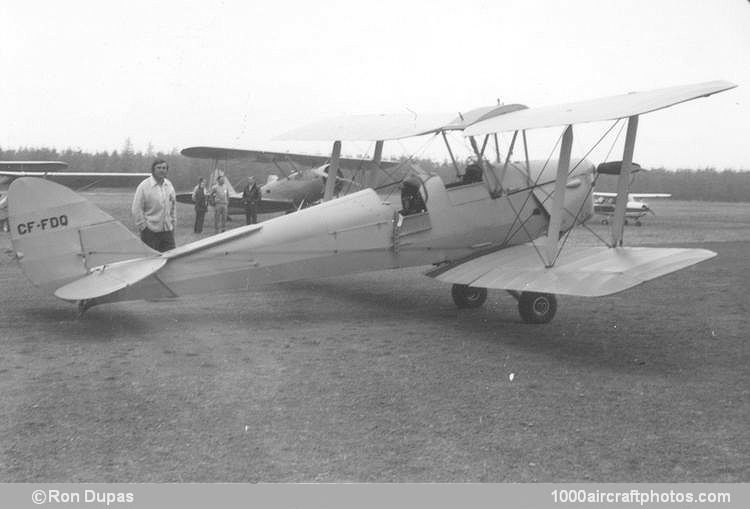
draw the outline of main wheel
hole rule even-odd
[[[487,288],[472,287],[465,285],[454,284],[451,291],[454,302],[458,308],[476,308],[481,306],[486,301],[487,295]]]
[[[552,294],[529,292],[522,292],[518,301],[518,307],[520,315],[523,321],[527,323],[538,324],[542,324],[550,322],[555,315],[557,307],[556,297]]]

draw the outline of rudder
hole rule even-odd
[[[83,197],[64,186],[39,178],[25,177],[14,180],[9,189],[8,196],[9,225],[14,251],[26,275],[35,285],[53,290],[85,275],[94,267],[127,259],[160,254],[147,246],[126,227]]]

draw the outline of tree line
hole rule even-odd
[[[36,148],[0,149],[0,160],[60,160],[69,164],[69,171],[92,172],[149,172],[153,159],[160,158],[166,160],[170,166],[169,177],[178,190],[192,189],[199,177],[206,177],[212,169],[212,161],[184,157],[174,148],[170,152],[156,151],[150,146],[146,152],[134,151],[128,138],[119,151],[86,152],[70,148],[59,151],[53,148]],[[669,170],[660,168],[637,173],[631,187],[631,192],[648,192],[671,193],[674,199],[683,200],[724,201],[729,202],[750,201],[750,171],[718,170],[714,168]],[[274,164],[234,160],[221,163],[232,183],[236,186],[241,185],[242,179],[250,174],[254,175],[260,182],[264,182],[268,175],[280,173]],[[428,172],[435,172],[448,179],[455,178],[455,172],[451,163],[447,161],[438,162],[428,159],[411,158],[407,162],[418,165]],[[603,175],[597,179],[597,191],[614,191],[616,187],[616,177]],[[390,177],[381,174],[375,179],[376,185],[383,185],[389,178],[400,179],[409,168],[405,168],[401,171],[390,171]],[[279,163],[283,171],[290,172],[296,169],[288,163]]]

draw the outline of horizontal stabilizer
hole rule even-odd
[[[73,282],[59,288],[55,292],[55,296],[62,299],[75,301],[92,299],[104,296],[132,285],[144,279],[157,271],[167,263],[167,258],[159,256],[157,257],[142,258],[120,262],[102,266],[95,269],[87,275]]]
[[[178,247],[167,252],[108,264],[93,268],[88,274],[57,289],[54,294],[61,299],[75,301],[104,298],[109,295],[140,283],[137,288],[128,290],[132,298],[151,298],[172,297],[176,296],[174,292],[158,278],[155,274],[171,260],[177,258],[219,245],[229,240],[249,235],[261,230],[263,225],[258,224],[234,229],[224,233],[206,238],[193,243]],[[143,281],[152,276],[149,280]]]
[[[570,248],[561,253],[554,266],[549,268],[544,266],[533,245],[525,244],[501,250],[455,265],[430,271],[427,275],[448,283],[467,285],[477,287],[594,297],[617,293],[647,281],[687,267],[715,256],[714,252],[702,249],[626,247],[611,248],[602,246]]]

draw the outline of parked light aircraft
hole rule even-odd
[[[625,225],[628,219],[633,220],[636,226],[642,226],[641,218],[648,213],[654,214],[653,210],[641,199],[648,198],[670,198],[672,194],[664,193],[629,193],[627,197],[627,202],[625,216],[626,220]],[[609,192],[594,192],[594,213],[603,217],[602,224],[608,224],[610,217],[614,216],[617,193]]]
[[[485,107],[458,116],[414,117],[361,116],[318,122],[283,135],[281,139],[333,140],[330,172],[337,171],[342,140],[375,140],[375,165],[385,140],[430,134],[437,137],[449,130],[461,130],[473,146],[482,172],[463,172],[472,177],[451,185],[416,168],[403,185],[401,206],[385,201],[369,188],[333,200],[334,179],[327,180],[323,203],[258,224],[244,226],[161,253],[149,249],[126,227],[71,190],[40,179],[16,179],[9,192],[11,237],[18,261],[31,281],[66,301],[77,302],[80,314],[94,304],[139,299],[160,299],[204,292],[246,289],[258,284],[347,274],[402,267],[433,265],[426,275],[451,284],[454,302],[460,307],[475,307],[484,303],[488,289],[504,289],[517,298],[521,319],[532,324],[550,322],[557,308],[556,294],[594,297],[615,293],[715,256],[709,249],[623,247],[623,224],[639,115],[736,87],[731,82],[715,81],[560,105],[529,109],[519,105]],[[610,120],[614,125],[627,118],[624,150],[618,173],[618,197],[608,239],[600,247],[566,246],[568,232],[592,216],[595,167],[587,159],[571,159],[574,124]],[[518,134],[526,146],[525,130],[563,126],[557,161],[526,161],[521,171],[509,162]],[[490,165],[482,156],[490,136],[503,132],[514,132],[504,164]]]
[[[270,175],[265,184],[261,186],[261,200],[258,206],[258,213],[287,212],[316,203],[322,199],[329,168],[329,156],[324,156],[226,148],[201,146],[182,149],[181,154],[187,157],[213,160],[214,169],[209,180],[209,190],[219,172],[218,162],[233,159],[239,159],[256,162],[266,162],[274,164],[282,176]],[[352,182],[343,178],[340,169],[356,170],[369,167],[370,161],[340,157],[337,175],[337,189],[340,189],[344,182]],[[230,189],[229,214],[245,214],[242,202],[242,194],[233,187],[228,178],[224,178]],[[177,202],[193,204],[192,192],[177,193]],[[280,162],[295,164],[315,166],[311,168],[296,168],[293,172],[286,171]],[[395,163],[384,162],[381,167],[395,166]]]
[[[132,185],[151,174],[147,173],[85,172],[74,172],[60,171],[69,167],[68,163],[60,161],[0,161],[0,184],[6,184],[18,178],[25,177],[41,177],[80,189],[103,183],[109,186],[116,187],[123,185]],[[7,201],[7,195],[0,197],[0,224],[3,231],[7,231],[8,206]]]

